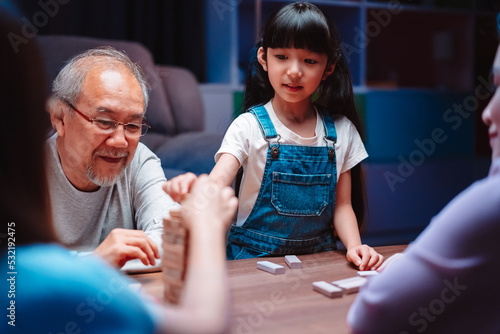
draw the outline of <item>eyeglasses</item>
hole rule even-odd
[[[98,127],[101,130],[106,133],[111,133],[115,131],[119,125],[123,125],[125,132],[127,135],[136,137],[145,135],[150,127],[143,119],[142,123],[125,123],[119,122],[112,120],[99,117],[91,118],[88,117],[78,110],[70,103],[68,101],[64,101],[66,104],[87,121]]]

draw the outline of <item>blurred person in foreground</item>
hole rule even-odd
[[[0,234],[1,262],[0,288],[4,293],[2,299],[3,319],[0,323],[0,333],[58,333],[62,332],[103,333],[161,333],[165,332],[210,333],[225,332],[228,322],[228,291],[224,284],[226,275],[225,264],[225,234],[237,206],[237,201],[231,188],[218,186],[204,176],[195,184],[191,196],[183,204],[181,212],[190,229],[188,268],[183,297],[178,306],[170,307],[150,298],[143,298],[128,287],[129,281],[100,257],[95,256],[75,257],[58,242],[52,221],[45,169],[45,137],[47,132],[44,109],[47,96],[43,68],[35,42],[31,41],[15,52],[6,37],[9,32],[21,33],[20,28],[0,12],[0,89],[2,109],[6,115],[4,128],[0,133],[0,218],[6,233]]]
[[[409,246],[405,252],[387,260],[382,273],[370,279],[360,291],[349,312],[347,320],[353,333],[500,333],[500,267],[498,263],[500,256],[500,248],[497,243],[500,238],[500,91],[498,87],[482,115],[483,122],[487,125],[492,149],[492,161],[489,174],[485,179],[475,182],[451,201],[432,221],[422,234]],[[494,86],[500,86],[500,45],[497,51],[492,70]]]

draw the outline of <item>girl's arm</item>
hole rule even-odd
[[[221,186],[229,186],[233,181],[240,166],[239,162],[232,154],[224,153],[220,157],[217,163],[210,174],[210,176],[215,182]],[[179,202],[183,201],[188,193],[190,193],[192,186],[197,179],[195,174],[189,172],[175,177],[163,184],[163,189],[174,201]]]
[[[237,158],[233,155],[229,153],[223,153],[220,157],[209,176],[217,183],[221,186],[230,186],[232,183],[240,167],[240,164]]]
[[[362,245],[356,217],[351,204],[351,173],[350,170],[341,174],[337,183],[336,196],[336,204],[334,216],[334,227],[337,233],[347,250],[346,258],[352,262],[362,270],[376,269],[383,263],[383,256],[379,254],[372,248],[366,245]]]

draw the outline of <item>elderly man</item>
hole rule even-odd
[[[81,252],[92,251],[117,267],[122,267],[128,260],[139,259],[146,265],[155,265],[155,258],[159,258],[159,247],[161,243],[162,219],[176,203],[160,188],[165,179],[159,160],[146,146],[139,142],[140,137],[146,133],[149,127],[145,120],[145,113],[148,102],[148,87],[141,69],[124,54],[112,48],[107,47],[90,50],[76,56],[67,63],[53,82],[53,98],[50,108],[51,121],[56,133],[47,142],[48,179],[54,224],[60,240],[70,248]]]

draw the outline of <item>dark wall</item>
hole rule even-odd
[[[156,62],[160,64],[182,66],[188,68],[195,73],[199,81],[205,81],[205,58],[203,1],[149,0],[145,1],[137,0],[11,0],[19,8],[20,18],[25,25],[27,20],[35,26],[39,34],[67,34],[112,39],[130,40],[140,42],[150,49]]]

